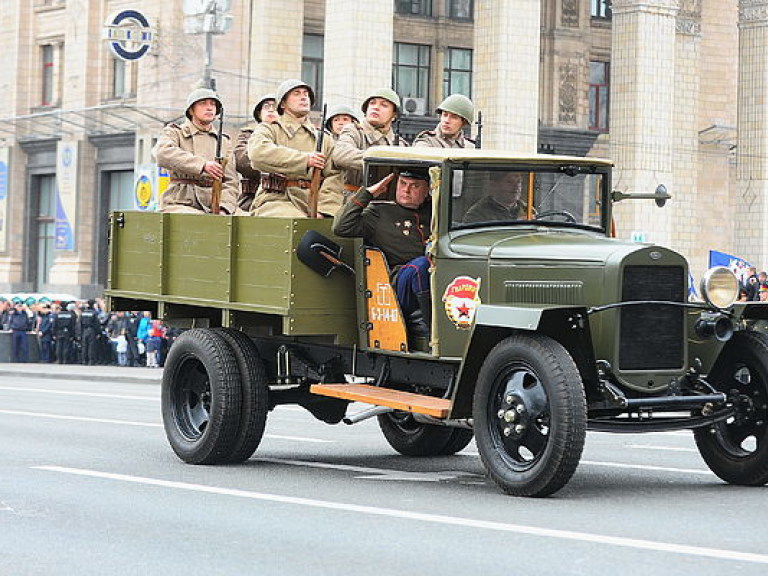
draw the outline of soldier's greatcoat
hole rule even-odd
[[[461,131],[455,136],[450,137],[442,133],[439,126],[434,130],[420,132],[414,140],[412,146],[417,147],[455,148],[474,148],[474,143],[467,139]]]
[[[343,129],[335,145],[333,159],[337,167],[344,171],[344,187],[348,190],[362,186],[363,156],[364,151],[373,146],[395,146],[397,138],[392,127],[385,131],[381,131],[375,128],[365,119],[358,124],[354,122],[346,125]],[[399,146],[408,146],[403,139],[399,139]]]
[[[170,184],[160,199],[159,207],[162,212],[210,212],[212,178],[203,172],[204,164],[216,158],[217,132],[213,125],[209,131],[201,130],[189,119],[181,124],[170,124],[164,128],[161,136],[154,150],[154,154],[158,165],[168,170],[170,178]],[[229,215],[236,211],[239,184],[229,137],[225,134],[222,140],[222,157],[228,159],[222,184],[220,205]]]
[[[287,186],[284,192],[271,192],[265,190],[260,186],[250,212],[257,216],[308,217],[309,188],[307,184],[311,179],[311,172],[307,166],[307,153],[315,151],[317,133],[307,117],[303,122],[287,114],[283,114],[276,122],[270,124],[262,123],[256,127],[248,143],[248,155],[253,169],[265,172],[283,174],[290,183],[301,183],[303,186],[293,185]],[[332,161],[333,139],[324,137],[322,150],[326,157],[326,165],[322,172],[323,180],[318,196],[318,213],[332,217],[339,209],[343,201],[341,174]]]
[[[255,124],[242,129],[239,133],[236,140],[234,148],[234,155],[237,172],[239,172],[242,178],[240,195],[238,199],[238,203],[241,209],[249,211],[255,197],[259,185],[261,173],[252,167],[250,161],[248,154],[248,142],[254,130]]]

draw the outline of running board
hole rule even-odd
[[[412,413],[422,414],[441,419],[447,418],[451,405],[450,400],[369,385],[359,384],[315,384],[310,387],[310,392],[314,394],[387,407]]]

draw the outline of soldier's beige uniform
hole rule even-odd
[[[216,159],[217,133],[213,125],[209,131],[200,130],[190,119],[180,124],[171,124],[165,127],[154,151],[157,165],[168,170],[171,183],[161,197],[159,207],[162,212],[210,212],[212,185],[213,179],[203,172],[205,162]],[[222,142],[222,157],[228,159],[222,184],[220,207],[230,214],[234,214],[236,210],[239,185],[232,152],[232,147],[228,136],[224,135]]]
[[[456,148],[475,148],[474,143],[465,137],[461,131],[454,137],[450,137],[441,132],[439,125],[435,130],[425,131],[419,133],[413,142],[412,147]]]
[[[272,192],[265,190],[262,183],[259,188],[251,210],[255,216],[308,217],[309,184],[312,175],[307,165],[307,153],[314,151],[316,146],[316,131],[308,119],[301,123],[285,113],[273,124],[262,123],[256,127],[248,143],[248,154],[253,169],[283,175],[287,178],[287,185],[284,192]],[[331,159],[334,141],[330,138],[324,138],[322,151],[326,156],[326,165],[322,172],[323,180],[318,196],[318,213],[332,217],[342,205],[343,200],[341,175]]]
[[[259,186],[261,172],[252,167],[248,153],[248,142],[254,130],[255,126],[248,126],[240,131],[237,137],[234,149],[234,155],[237,173],[238,171],[242,178],[240,183],[241,187],[240,195],[238,199],[239,207],[244,210],[249,211],[254,199]]]
[[[344,172],[344,189],[350,192],[357,190],[362,184],[363,156],[364,151],[373,146],[394,146],[397,138],[392,127],[383,132],[373,127],[367,120],[363,119],[359,124],[351,123],[344,127],[334,147],[333,158],[334,164]],[[400,138],[399,146],[408,146],[407,142]]]

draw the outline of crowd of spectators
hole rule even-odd
[[[10,358],[12,362],[27,362],[34,356],[42,363],[97,365],[141,366],[158,369],[163,366],[168,350],[179,332],[165,326],[161,320],[153,319],[150,312],[107,312],[102,299],[74,301],[53,301],[44,297],[39,300],[0,297],[0,326],[3,331],[11,332],[11,351]],[[30,346],[37,346],[38,354],[31,354]]]
[[[739,301],[757,301],[768,302],[768,272],[764,271],[757,272],[756,266],[748,266],[740,279],[740,288]]]

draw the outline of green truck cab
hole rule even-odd
[[[168,323],[185,329],[170,349],[163,374],[162,413],[169,444],[183,461],[197,465],[247,461],[260,444],[269,411],[281,404],[298,404],[328,424],[352,424],[375,416],[387,441],[399,453],[411,456],[450,455],[462,450],[474,437],[487,474],[506,494],[544,497],[564,487],[577,469],[588,429],[630,433],[691,429],[704,461],[722,480],[743,486],[768,483],[768,337],[758,328],[768,317],[768,305],[737,303],[737,279],[724,267],[709,271],[702,282],[702,300],[689,298],[689,268],[682,255],[662,247],[612,238],[612,207],[616,201],[665,201],[667,194],[627,195],[612,190],[610,161],[549,155],[521,156],[498,151],[372,148],[365,155],[365,181],[372,184],[391,172],[416,167],[428,169],[431,182],[432,234],[426,251],[431,260],[432,321],[430,338],[412,337],[398,307],[383,253],[359,240],[333,236],[329,220],[261,218],[127,212],[112,214],[108,298],[112,310],[148,310]]]

